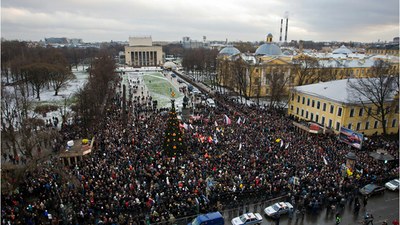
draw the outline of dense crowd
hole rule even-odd
[[[358,188],[363,185],[372,182],[381,184],[393,177],[398,177],[398,141],[368,140],[363,151],[358,151],[337,140],[337,136],[327,135],[299,134],[292,125],[292,119],[276,110],[237,104],[223,96],[217,96],[218,108],[212,109],[207,107],[195,109],[195,113],[200,120],[185,121],[190,125],[182,128],[187,149],[186,153],[176,158],[167,158],[162,149],[168,115],[164,110],[153,110],[151,98],[143,97],[132,98],[127,122],[122,119],[121,89],[110,99],[102,125],[95,135],[96,145],[92,153],[76,165],[64,168],[55,157],[34,171],[27,173],[19,189],[12,193],[2,193],[2,224],[40,224],[46,221],[57,225],[59,220],[66,221],[70,224],[140,224],[162,222],[172,222],[177,218],[241,205],[247,202],[264,200],[286,195],[295,206],[315,210],[324,205],[339,205],[342,199],[355,199]],[[386,163],[376,160],[368,155],[368,151],[378,148],[383,148],[393,154],[396,160]],[[350,151],[355,151],[357,158],[357,164],[352,177],[343,172],[343,165],[346,161],[345,155]],[[66,139],[79,136],[71,127],[65,131]],[[292,182],[294,177],[298,178],[299,183]],[[227,118],[231,118],[231,124],[226,123]]]

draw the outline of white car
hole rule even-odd
[[[233,224],[231,225],[244,225],[261,224],[262,222],[262,216],[258,213],[246,213],[238,217],[232,219],[231,223]]]
[[[390,181],[386,183],[385,182],[385,187],[390,190],[394,191],[399,189],[400,182],[399,179],[395,179]]]
[[[293,210],[293,206],[288,202],[278,202],[280,203],[276,203],[264,209],[265,214],[268,216],[272,217],[277,215],[278,214],[280,215],[285,214],[289,212],[289,210]]]

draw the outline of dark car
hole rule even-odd
[[[359,192],[363,195],[368,195],[383,194],[385,190],[385,187],[380,186],[375,184],[367,184],[367,185],[360,189]]]

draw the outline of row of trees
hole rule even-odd
[[[106,95],[109,81],[115,78],[114,73],[115,63],[113,59],[119,47],[113,45],[107,46],[103,49],[91,48],[84,49],[76,48],[54,48],[32,47],[24,42],[2,40],[1,59],[1,72],[2,76],[1,97],[1,127],[2,147],[12,151],[14,156],[22,154],[28,157],[32,156],[32,152],[38,144],[55,138],[60,134],[51,129],[36,129],[39,128],[44,128],[45,124],[44,120],[38,118],[39,110],[34,110],[35,104],[33,104],[31,96],[35,96],[40,99],[40,93],[43,88],[53,89],[57,96],[59,90],[74,76],[71,72],[71,67],[80,64],[92,64],[89,81],[85,87],[77,93],[77,103],[71,108],[75,110],[78,116],[84,122],[81,126],[84,131],[88,131],[87,126],[92,126],[94,120],[100,118],[100,109]],[[64,118],[65,108],[63,112],[62,106],[58,106]]]

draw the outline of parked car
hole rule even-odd
[[[386,188],[375,184],[367,184],[367,185],[360,189],[359,192],[363,195],[368,195],[383,194],[385,189]]]
[[[289,210],[293,210],[293,206],[288,202],[278,202],[280,203],[276,203],[264,209],[265,214],[270,217],[273,217],[279,214],[280,215],[285,214],[289,212]]]
[[[258,213],[245,213],[238,217],[232,219],[231,223],[233,224],[231,225],[244,225],[261,224],[262,222],[262,216]]]
[[[213,99],[209,98],[206,100],[206,104],[210,107],[215,108],[216,106],[216,105]]]
[[[385,187],[390,190],[392,191],[399,190],[399,187],[400,183],[399,179],[394,179],[390,181],[386,183],[385,182]]]
[[[192,222],[188,223],[188,225],[224,225],[224,219],[221,214],[220,212],[211,212],[213,213],[202,214],[197,216]]]
[[[180,79],[177,79],[178,84],[179,83],[183,83],[183,80],[179,78]]]

